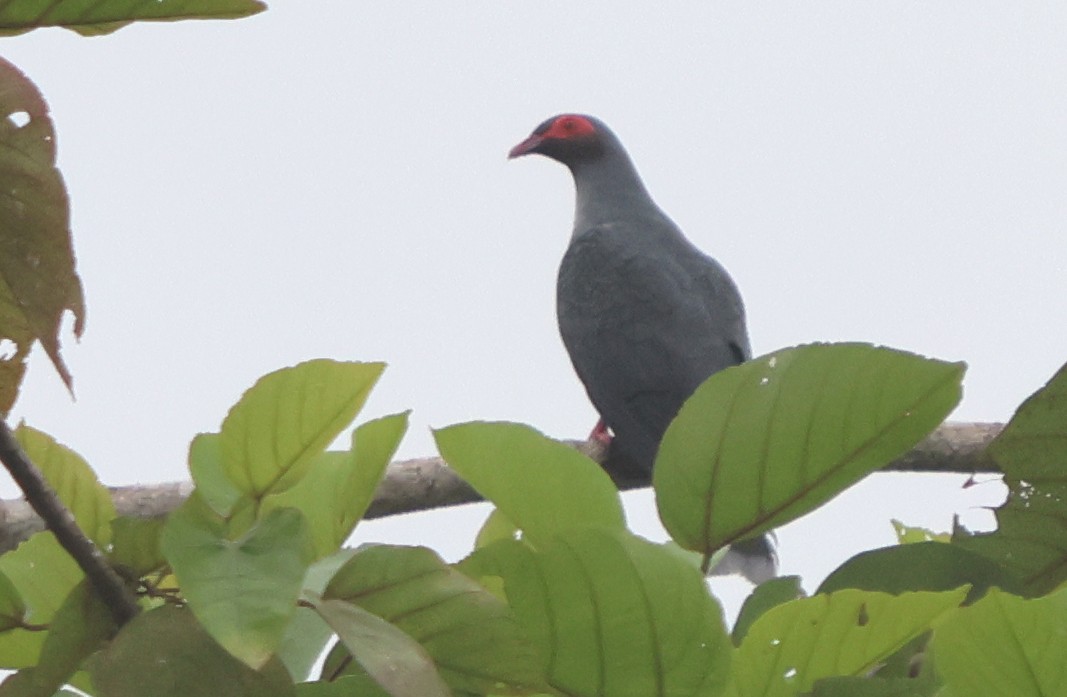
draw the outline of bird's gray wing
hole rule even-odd
[[[616,435],[613,448],[626,453],[641,469],[649,470],[663,432],[685,399],[711,373],[739,362],[749,351],[739,296],[724,270],[677,235],[664,240],[649,240],[615,228],[593,230],[576,238],[561,264],[558,294],[560,330],[575,367],[595,406]]]

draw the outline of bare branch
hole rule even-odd
[[[60,500],[39,469],[28,458],[5,421],[0,420],[0,459],[7,468],[33,508],[55,536],[60,545],[66,550],[84,572],[120,627],[137,615],[140,610],[134,595],[126,586],[122,579],[112,568],[102,553],[77,525],[72,514]]]
[[[431,457],[392,462],[365,517],[378,518],[480,501],[481,497],[440,459]],[[997,468],[985,454],[985,448],[1004,426],[996,423],[946,423],[908,453],[886,467],[884,471],[926,473],[997,473]],[[192,490],[191,482],[115,487],[111,491],[119,515],[146,518],[166,515],[180,504]],[[10,549],[44,526],[23,501],[0,501],[0,551]],[[598,462],[603,462],[604,449],[594,442],[570,442]],[[649,481],[615,478],[621,489],[648,487]]]

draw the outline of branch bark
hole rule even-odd
[[[365,517],[371,519],[480,501],[481,497],[439,458],[431,457],[392,462]],[[926,473],[998,473],[996,466],[985,454],[986,447],[1004,427],[998,423],[946,423],[908,453],[886,467],[883,471]],[[164,516],[177,507],[193,490],[190,481],[163,484],[114,487],[111,491],[119,515],[144,518]],[[0,551],[9,550],[45,526],[28,505],[22,500],[0,500]],[[570,441],[597,462],[602,462],[605,454],[597,442]],[[638,480],[612,476],[622,489],[640,488],[649,485],[648,479]]]
[[[46,523],[60,544],[75,561],[86,575],[120,627],[137,615],[140,610],[135,597],[118,574],[112,568],[100,550],[77,525],[72,514],[59,498],[38,467],[28,458],[5,421],[0,420],[0,459],[27,497],[29,504],[38,516],[39,526],[42,530]]]

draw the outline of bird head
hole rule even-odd
[[[510,150],[509,159],[531,154],[540,154],[556,160],[571,167],[581,162],[597,159],[604,153],[608,144],[613,140],[613,136],[604,124],[590,116],[575,114],[564,114],[550,118],[538,126],[529,137]]]

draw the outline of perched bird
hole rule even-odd
[[[588,115],[562,114],[546,120],[509,152],[509,158],[538,153],[568,166],[576,186],[575,221],[570,243],[560,266],[557,285],[557,312],[561,336],[574,366],[604,424],[611,429],[609,470],[648,478],[661,438],[684,401],[713,373],[751,358],[742,300],[736,286],[723,267],[692,244],[653,201],[619,139],[602,121]],[[776,560],[769,540],[759,538],[734,545],[744,558],[732,560],[743,568],[729,568],[757,580],[776,574]]]

